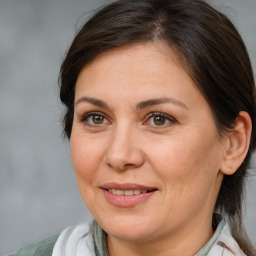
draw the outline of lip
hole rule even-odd
[[[152,191],[158,189],[155,187],[151,187],[138,184],[132,183],[127,183],[121,184],[113,182],[109,183],[107,183],[101,186],[102,189],[109,189],[126,190],[143,190]]]
[[[153,187],[146,186],[138,184],[130,183],[121,184],[117,183],[106,183],[100,187],[103,191],[105,198],[107,202],[114,206],[119,207],[127,208],[132,207],[134,207],[144,202],[154,195],[157,191],[157,188]],[[139,194],[131,195],[125,196],[127,195],[115,195],[109,192],[108,189],[125,190],[146,190],[149,192]]]

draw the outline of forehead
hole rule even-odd
[[[94,91],[98,89],[102,91],[103,88],[108,88],[109,92],[115,93],[114,91],[123,87],[126,92],[133,89],[133,94],[140,89],[141,90],[146,89],[148,94],[156,85],[161,90],[161,85],[165,86],[170,83],[185,84],[189,83],[194,85],[193,81],[184,69],[176,53],[169,47],[163,43],[159,42],[152,43],[149,43],[133,45],[110,50],[103,53],[98,56],[90,63],[83,68],[78,77],[76,85],[76,96],[81,90]]]

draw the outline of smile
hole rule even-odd
[[[114,195],[122,195],[129,196],[136,195],[144,193],[146,193],[149,191],[145,190],[122,190],[112,189],[108,189],[108,193],[109,192]]]
[[[105,198],[107,202],[116,207],[126,208],[133,207],[134,207],[143,203],[150,199],[158,190],[157,188],[153,187],[148,187],[143,185],[127,183],[125,184],[110,183],[106,183],[108,184],[104,184],[101,188],[103,192]]]

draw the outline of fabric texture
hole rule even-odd
[[[58,234],[53,236],[52,236],[40,241],[36,243],[31,244],[22,248],[14,253],[13,253],[8,256],[51,256],[56,242],[59,236]]]
[[[66,243],[63,238],[62,238],[58,246],[58,251],[56,250],[53,256],[65,256],[70,255],[67,253],[71,253],[71,246],[72,248],[72,255],[79,256],[85,255],[92,256],[108,256],[106,240],[106,234],[97,223],[94,221],[92,225],[92,230],[85,226],[83,227],[84,231],[81,230],[81,234],[85,233],[88,235],[83,236],[77,240],[72,240],[72,235],[66,235],[71,232],[76,233],[78,226],[74,228],[68,229],[63,233],[66,238]],[[239,247],[237,243],[231,235],[229,227],[224,218],[216,214],[215,217],[218,223],[213,236],[205,245],[195,256],[246,256]],[[85,247],[81,248],[81,243],[84,247],[86,243],[87,245],[85,254]],[[68,248],[70,245],[70,251]],[[79,227],[82,228],[82,226]]]
[[[8,256],[81,256],[108,256],[106,238],[106,234],[97,223],[95,220],[92,225],[84,224],[79,225],[67,228],[60,235],[56,235],[21,249],[15,253]],[[213,236],[195,256],[246,256],[239,247],[237,243],[232,236],[228,225],[222,217],[218,217],[218,223]]]
[[[64,230],[60,235],[54,247],[53,251],[52,256],[85,256],[95,256],[94,244],[91,229],[89,224],[80,224],[82,225],[73,226]]]

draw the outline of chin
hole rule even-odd
[[[134,243],[139,242],[150,240],[151,236],[151,232],[148,230],[140,230],[142,229],[136,227],[131,228],[131,227],[128,229],[124,229],[126,228],[121,229],[121,227],[119,230],[111,228],[107,234],[111,236],[116,238],[116,239]]]
[[[140,217],[136,216],[131,218],[127,217],[116,217],[111,219],[110,218],[108,222],[104,221],[103,223],[100,221],[98,222],[101,227],[105,230],[107,234],[121,240],[136,242],[137,241],[149,240],[153,234],[158,230],[162,228],[158,227],[154,227],[152,224],[153,221],[148,221],[150,220],[145,219],[145,217]]]

